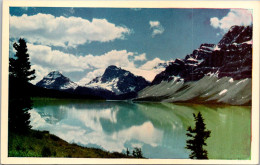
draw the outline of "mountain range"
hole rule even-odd
[[[191,54],[187,55],[184,59],[177,59],[172,63],[162,72],[156,76],[152,83],[152,85],[139,92],[138,97],[134,100],[145,101],[150,101],[152,100],[170,102],[183,102],[220,103],[238,105],[250,104],[251,100],[251,91],[252,83],[251,85],[252,71],[252,26],[233,26],[223,37],[218,44],[203,44]]]
[[[141,76],[136,76],[130,72],[112,65],[105,70],[103,75],[95,78],[84,86],[80,86],[63,75],[58,71],[52,71],[36,84],[36,86],[45,88],[49,89],[53,89],[63,91],[71,92],[79,94],[90,94],[103,97],[107,99],[116,98],[114,97],[126,94],[130,94],[136,93],[151,84]]]
[[[105,99],[120,99],[120,97],[124,99],[134,98],[135,101],[156,101],[175,102],[220,103],[238,105],[250,104],[251,100],[252,56],[252,26],[232,26],[219,42],[218,44],[211,44],[205,43],[188,55],[183,59],[179,59],[169,62],[158,64],[158,67],[164,67],[163,71],[156,75],[153,81],[149,82],[140,76],[137,76],[128,71],[113,65],[107,67],[103,75],[95,78],[83,86],[78,85],[57,71],[51,72],[35,85],[46,88],[72,92],[78,94],[93,94],[96,96],[101,96]]]

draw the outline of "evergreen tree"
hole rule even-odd
[[[207,130],[206,129],[205,125],[204,120],[200,112],[199,112],[197,116],[194,113],[193,115],[196,123],[195,124],[195,128],[193,129],[190,127],[188,127],[187,131],[190,132],[186,134],[186,135],[191,138],[186,141],[186,148],[191,150],[191,154],[188,156],[192,159],[208,159],[207,152],[207,151],[202,147],[207,145],[205,142],[208,137],[210,137],[210,135],[211,131]]]
[[[126,155],[129,156],[130,153],[127,147]]]
[[[29,81],[34,79],[35,77],[34,72],[35,74],[35,70],[31,70],[31,66],[29,60],[29,55],[27,52],[27,48],[26,41],[23,39],[19,39],[19,43],[20,44],[14,43],[13,47],[14,47],[16,51],[15,58],[10,58],[9,61],[9,103],[8,126],[9,130],[18,133],[25,133],[31,128],[29,118],[30,120],[30,115],[27,110],[30,110],[32,106],[32,102],[28,93],[29,88],[28,87]]]
[[[26,42],[25,40],[20,38],[19,40],[19,44],[15,43],[13,45],[14,49],[16,50],[15,59],[14,58],[10,58],[9,61],[9,72],[10,76],[11,76],[19,80],[19,81],[23,81],[27,82],[31,80],[35,79],[35,70],[31,70],[31,67],[29,59],[29,53],[28,55],[27,50],[28,52]]]
[[[143,158],[143,154],[142,153],[141,148],[139,148],[135,147],[132,153],[132,155],[136,158]]]

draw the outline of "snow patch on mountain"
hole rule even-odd
[[[73,82],[67,82],[69,83],[65,83],[64,85],[61,85],[60,89],[64,90],[65,89],[72,89],[70,88],[75,89],[79,86],[75,83]]]
[[[119,80],[118,78],[113,79],[109,81],[103,83],[101,80],[102,77],[100,77],[96,79],[98,81],[92,81],[85,85],[85,87],[87,87],[97,89],[105,89],[113,92],[118,95],[118,94],[122,94],[122,93],[118,88],[117,84]]]
[[[210,76],[206,76],[201,79],[197,81],[191,82],[185,82],[180,80],[176,78],[170,81],[163,81],[159,84],[153,85],[145,88],[138,93],[138,97],[134,100],[139,101],[150,101],[173,102],[187,102],[205,103],[209,102],[218,103],[222,103],[234,105],[241,105],[249,103],[251,100],[252,95],[251,94],[251,89],[252,85],[251,83],[251,79],[236,80],[230,81],[230,77],[224,77],[219,79],[213,74]]]
[[[51,72],[46,76],[43,78],[50,79],[55,79],[62,76],[61,72],[57,71],[52,71],[54,72]]]
[[[212,50],[215,51],[219,51],[221,49],[217,46],[219,45],[215,45],[214,49]]]
[[[218,94],[221,95],[222,95],[228,91],[229,90],[225,89],[223,90]]]
[[[103,74],[104,75],[95,78],[84,86],[87,87],[97,89],[105,89],[115,93],[117,95],[123,94],[131,92],[137,92],[149,85],[150,83],[140,76],[138,76],[122,68],[119,68],[113,65],[112,65],[108,67],[107,68]]]
[[[49,75],[44,76],[42,80],[37,83],[36,86],[44,87],[45,88],[49,89],[64,90],[71,89],[75,89],[79,86],[77,84],[73,82],[68,78],[62,75],[61,72],[57,71],[53,71],[48,74]]]

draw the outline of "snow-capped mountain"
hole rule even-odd
[[[185,82],[190,81],[196,81],[202,78],[209,73],[213,73],[217,74],[219,78],[224,77],[231,77],[237,80],[247,78],[251,78],[252,70],[252,26],[233,26],[224,36],[220,42],[216,45],[212,44],[202,44],[198,49],[194,50],[192,54],[188,55],[183,59],[177,59],[172,63],[162,72],[156,76],[152,83],[153,84],[158,84],[163,81],[171,81],[174,77],[178,77],[185,80]]]
[[[43,87],[49,89],[62,90],[75,89],[79,86],[77,84],[73,82],[68,78],[64,76],[58,71],[52,71],[40,81],[36,84],[36,86]]]
[[[85,87],[96,89],[105,89],[113,92],[117,95],[122,94],[133,92],[137,92],[149,85],[150,83],[140,76],[136,76],[130,72],[112,65],[108,67],[107,67],[103,75],[99,77],[97,77],[85,85]]]
[[[138,93],[138,98],[135,100],[151,100],[171,102],[176,102],[195,101],[196,103],[201,102],[213,102],[240,105],[250,103],[251,99],[252,58],[252,26],[233,26],[224,36],[217,45],[213,44],[203,44],[191,54],[187,55],[184,59],[177,59],[168,66],[167,66],[165,70],[156,76],[152,82],[152,86],[147,87]]]
[[[143,78],[139,76],[135,76],[131,73],[125,70],[118,68],[114,66],[109,66],[106,70],[102,77],[98,77],[94,79],[89,83],[85,86],[80,86],[75,83],[68,78],[62,75],[60,72],[56,71],[51,72],[35,85],[37,86],[49,89],[53,89],[66,92],[72,94],[71,96],[74,97],[84,98],[89,97],[87,98],[108,99],[112,99],[119,100],[128,99],[136,97],[137,93],[136,93],[150,84]]]
[[[240,44],[245,42],[248,41],[252,40],[252,26],[246,26],[248,27],[240,26],[232,26],[229,30],[224,36],[218,44],[219,48],[220,46],[221,48],[226,46],[226,47],[232,44],[236,44],[235,45],[240,43]]]

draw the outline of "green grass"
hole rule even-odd
[[[31,130],[25,135],[23,135],[9,132],[8,145],[8,156],[11,157],[63,157],[86,158],[133,158],[130,156],[128,156],[122,153],[114,152],[113,153],[101,150],[101,149],[82,147],[75,144],[70,144],[56,136],[51,134],[46,131],[39,131]]]

